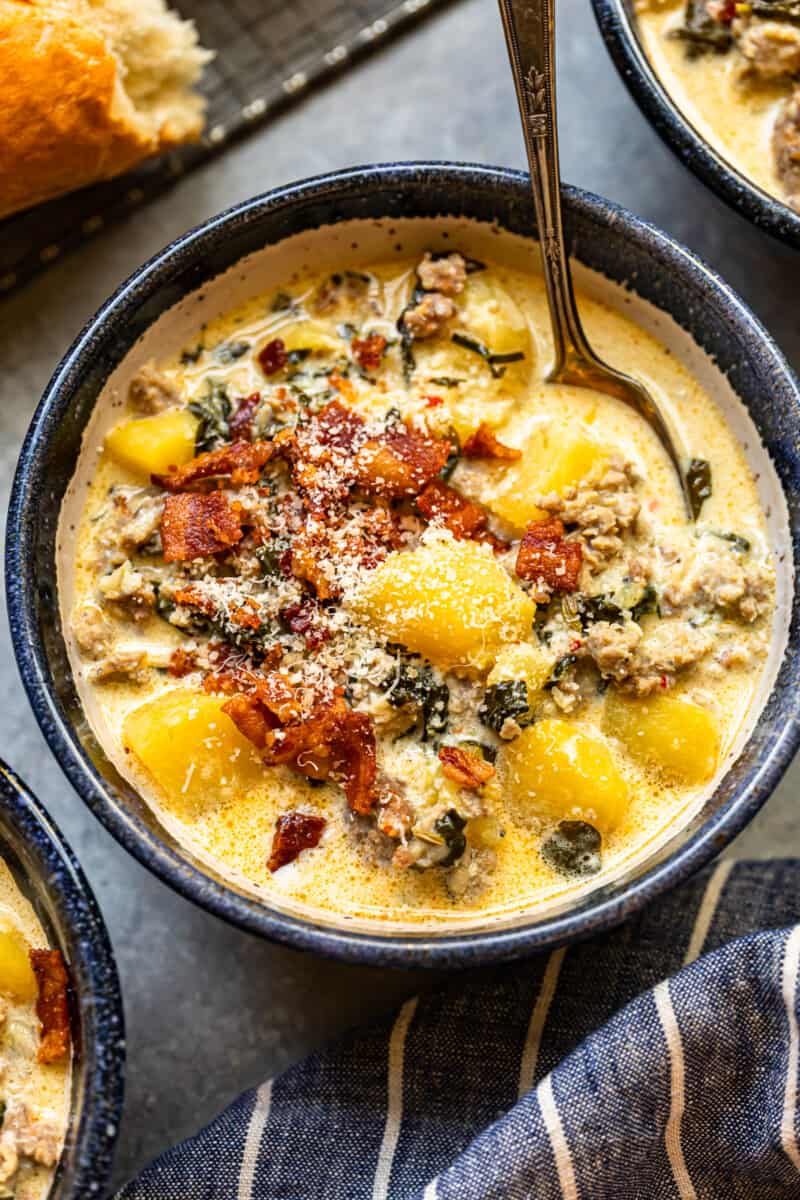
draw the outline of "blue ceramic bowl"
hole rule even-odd
[[[125,1051],[123,1011],[118,978],[107,930],[87,880],[57,827],[21,781],[0,760],[0,854],[11,870],[23,894],[32,904],[53,946],[61,950],[68,965],[75,998],[73,1009],[73,1076],[71,1112],[62,1158],[48,1200],[86,1200],[103,1197],[111,1168],[122,1104]]]
[[[9,513],[7,541],[7,587],[12,634],[22,678],[45,737],[76,790],[116,838],[165,882],[217,915],[262,936],[352,961],[399,965],[464,965],[511,958],[608,928],[693,872],[739,832],[771,793],[799,745],[800,667],[794,654],[785,656],[770,698],[744,750],[701,812],[654,856],[618,880],[578,899],[569,910],[546,918],[530,913],[512,927],[456,932],[393,933],[359,929],[346,920],[320,922],[277,910],[222,881],[178,846],[142,800],[118,774],[90,733],[76,698],[54,593],[56,528],[61,501],[74,470],[83,431],[106,378],[158,316],[193,292],[192,305],[214,288],[213,278],[250,254],[310,230],[324,229],[326,240],[346,237],[335,226],[352,218],[364,221],[365,238],[378,222],[389,238],[401,218],[468,218],[524,237],[535,236],[528,180],[523,174],[495,168],[431,163],[387,165],[353,169],[291,185],[240,205],[178,239],[134,274],[87,325],[59,365],[33,419],[19,461]],[[787,553],[797,563],[800,522],[800,396],[795,378],[766,331],[720,278],[666,235],[601,198],[565,188],[565,228],[573,257],[602,276],[627,286],[672,317],[718,363],[754,419],[786,493],[794,541]],[[798,645],[798,602],[791,597],[791,647]],[[250,279],[237,265],[234,279]]]
[[[789,245],[800,248],[800,216],[787,205],[763,190],[741,173],[702,138],[665,88],[652,67],[638,36],[633,0],[592,0],[596,19],[611,56],[627,88],[652,126],[683,163],[722,199],[752,223]]]

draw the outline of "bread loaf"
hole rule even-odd
[[[199,46],[194,26],[168,10],[163,0],[0,0],[0,217],[87,184],[115,176],[147,157],[200,136],[203,124],[203,99],[191,89],[211,54]]]

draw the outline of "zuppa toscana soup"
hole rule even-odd
[[[87,483],[76,527],[62,531],[62,595],[69,595],[70,650],[87,715],[111,756],[185,848],[221,874],[275,902],[360,918],[414,923],[508,912],[591,886],[674,824],[713,786],[754,703],[770,638],[775,578],[756,489],[739,446],[711,399],[672,354],[624,315],[583,296],[580,303],[593,339],[608,358],[651,382],[693,440],[691,483],[696,520],[688,520],[672,470],[652,431],[628,408],[603,394],[543,382],[550,353],[546,300],[540,277],[452,252],[321,275],[300,274],[198,332],[175,356],[140,368],[107,434],[83,447]]]
[[[42,928],[29,902],[22,896],[7,865],[0,858],[0,1197],[18,1200],[41,1200],[48,1195],[63,1143],[69,1109],[70,1049],[66,967],[59,951],[49,947]]]
[[[800,211],[800,5],[794,0],[756,0],[744,3],[728,0],[641,0],[636,6],[638,23],[646,52],[668,92],[702,136],[736,168],[762,188]]]

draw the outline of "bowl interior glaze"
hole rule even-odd
[[[111,1169],[122,1104],[125,1047],[122,1002],[113,954],[103,919],[85,877],[59,831],[22,782],[0,760],[0,854],[12,872],[22,893],[31,902],[52,946],[60,949],[69,966],[74,1002],[72,1008],[73,1057],[71,1108],[64,1149],[48,1200],[79,1200],[103,1196]]]
[[[740,756],[705,806],[646,860],[562,910],[545,915],[523,912],[507,923],[468,930],[429,928],[382,930],[316,914],[281,911],[226,883],[180,848],[108,760],[91,733],[77,698],[61,632],[54,566],[59,513],[96,400],[104,387],[119,388],[135,365],[190,321],[259,290],[258,269],[293,238],[318,237],[314,230],[327,229],[331,242],[351,240],[351,222],[360,221],[391,244],[409,241],[407,218],[474,224],[491,243],[493,227],[527,239],[534,233],[525,176],[495,169],[432,163],[357,169],[296,185],[244,204],[176,242],[128,281],[83,332],[60,366],[36,414],[20,458],[9,520],[7,575],[13,637],[22,675],[42,728],[76,789],[115,835],[166,882],[223,917],[259,934],[349,959],[376,963],[457,965],[510,957],[606,928],[701,864],[737,832],[766,798],[790,760],[798,740],[795,666],[791,657],[780,658],[784,640],[797,641],[797,615],[793,586],[799,466],[795,447],[799,408],[797,383],[768,335],[734,294],[688,252],[657,231],[597,197],[566,189],[566,230],[573,257],[587,269],[582,283],[638,307],[662,337],[669,326],[728,398],[726,410],[760,479],[764,504],[772,507],[776,542],[782,546],[782,632],[772,664],[774,689]],[[536,252],[535,244],[516,242],[513,253]]]
[[[784,243],[800,249],[800,215],[778,198],[765,191],[741,172],[700,134],[663,84],[650,62],[638,34],[633,0],[591,0],[601,34],[624,83],[652,126],[688,169],[699,178],[723,200],[748,220]]]

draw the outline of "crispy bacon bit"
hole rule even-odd
[[[306,647],[311,650],[316,649],[330,639],[331,632],[323,613],[314,597],[307,596],[300,602],[289,606],[282,611],[281,615],[288,625],[291,632],[304,639]]]
[[[364,491],[391,499],[416,496],[436,476],[446,463],[452,449],[449,442],[406,429],[401,426],[388,431],[379,437],[370,439],[362,446],[356,457],[356,474],[358,486]]]
[[[516,573],[519,578],[543,583],[551,592],[573,592],[577,589],[582,561],[582,548],[579,542],[564,539],[564,525],[558,518],[549,518],[544,520],[530,523],[520,544],[516,564]]]
[[[222,552],[242,539],[242,509],[238,503],[231,504],[222,493],[201,494],[183,493],[168,496],[165,502],[160,529],[165,562],[188,561]]]
[[[371,813],[377,798],[375,783],[377,771],[375,738],[370,719],[366,714],[353,711],[340,695],[318,700],[311,710],[283,723],[279,722],[278,711],[288,714],[289,710],[260,689],[251,694],[234,696],[223,705],[223,711],[229,715],[241,732],[261,751],[266,766],[284,764],[305,777],[323,780],[332,778],[341,782],[351,809],[362,814]]]
[[[347,378],[342,376],[338,370],[334,370],[329,377],[328,383],[334,388],[350,403],[354,402],[356,398],[356,390],[352,382]]]
[[[251,597],[246,597],[240,606],[231,606],[229,613],[229,619],[232,624],[240,628],[257,630],[261,628],[262,622],[258,602]]]
[[[507,544],[488,530],[488,514],[482,506],[469,500],[443,481],[436,479],[428,485],[417,499],[416,504],[421,514],[429,521],[438,521],[459,540],[472,540],[489,544],[498,553],[508,548]]]
[[[69,1052],[70,1028],[68,998],[68,978],[63,956],[59,950],[32,949],[28,952],[38,986],[38,996],[36,1004],[37,1016],[41,1024],[41,1038],[37,1059],[40,1063],[50,1063],[62,1060]]]
[[[252,431],[252,422],[255,414],[261,402],[261,392],[255,392],[239,400],[236,409],[229,419],[229,430],[231,437],[234,441],[241,439],[250,439]]]
[[[472,458],[485,458],[508,461],[515,461],[521,458],[522,454],[520,450],[506,446],[497,439],[490,426],[483,421],[474,433],[467,440],[461,449],[464,456]]]
[[[293,433],[285,431],[277,435],[274,446],[290,463],[294,485],[304,493],[312,508],[326,509],[330,500],[345,498],[354,481],[354,461],[356,453],[366,439],[365,422],[359,414],[338,400],[333,400],[306,424]]]
[[[432,394],[425,397],[426,407],[433,408],[442,406],[444,402],[443,398],[438,395]]]
[[[273,873],[294,860],[305,850],[316,847],[327,824],[326,819],[317,815],[295,810],[277,817],[270,855],[267,866],[269,871]]]
[[[318,600],[338,599],[343,593],[332,566],[336,562],[351,562],[371,570],[385,559],[389,551],[401,545],[400,531],[391,512],[380,507],[363,512],[358,527],[341,530],[334,521],[323,522],[312,516],[292,540],[290,555],[291,571],[295,577],[309,582],[314,589]]]
[[[366,339],[354,338],[351,345],[354,356],[361,367],[366,372],[378,370],[386,345],[386,338],[376,333],[370,333]]]
[[[169,675],[178,678],[182,678],[196,670],[197,666],[197,659],[196,654],[192,651],[188,651],[182,647],[178,647],[172,652],[167,668]]]
[[[273,456],[273,446],[267,441],[254,442],[238,441],[214,451],[203,453],[184,466],[165,474],[153,474],[151,478],[153,483],[171,492],[181,492],[196,482],[219,476],[230,476],[232,485],[252,484],[258,481],[262,468]]]
[[[266,343],[258,355],[258,362],[265,375],[270,376],[285,368],[288,362],[288,354],[283,339],[275,338]]]
[[[212,599],[199,588],[191,585],[176,591],[174,597],[176,604],[185,607],[196,610],[211,618],[218,614],[218,606]]]
[[[481,756],[459,747],[451,746],[441,746],[438,756],[442,765],[442,773],[460,786],[476,790],[495,775],[495,767]]]

